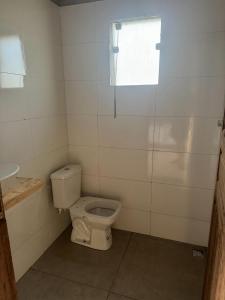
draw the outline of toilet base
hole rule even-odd
[[[82,239],[75,228],[74,227],[71,236],[71,241],[78,244],[91,248],[99,250],[107,250],[111,248],[112,242],[112,236],[111,229],[110,227],[104,228],[96,228],[92,227],[91,229],[90,227],[90,238],[88,239]]]

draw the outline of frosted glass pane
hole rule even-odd
[[[113,41],[113,47],[118,47],[118,53],[112,53],[113,59],[111,59],[111,77],[111,84],[119,86],[124,85],[149,85],[158,84],[159,73],[160,51],[156,49],[156,44],[160,43],[161,29],[161,20],[157,18],[152,18],[150,19],[138,20],[125,22],[121,22],[121,29],[117,31],[115,24],[113,24],[113,35],[112,33]]]

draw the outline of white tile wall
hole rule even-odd
[[[213,155],[208,155],[194,154],[184,153],[162,152],[153,152],[153,181],[193,187],[210,188],[214,188],[215,184],[217,169],[217,164],[218,160],[217,156]]]
[[[152,171],[152,153],[150,150],[149,152],[141,150],[130,150],[107,148],[99,148],[99,166],[100,172],[99,172],[101,176],[105,176],[117,178],[132,179],[137,180],[146,181],[151,179]]]
[[[98,196],[99,194],[99,177],[97,176],[83,175],[82,178],[82,194],[85,196],[94,195]]]
[[[103,58],[104,50],[104,45],[101,43],[81,43],[74,46],[64,46],[64,60],[65,80],[76,80],[80,81],[85,80],[103,80],[104,75],[101,66],[101,59]]]
[[[104,197],[121,200],[123,207],[126,208],[136,209],[146,211],[150,211],[151,195],[151,184],[147,182],[138,181],[130,180],[124,180],[112,178],[104,177],[100,177],[100,192]]]
[[[205,246],[208,244],[208,239],[210,223],[196,220],[183,218],[175,216],[171,216],[151,213],[151,224],[150,226],[152,235],[155,236],[168,239],[176,240],[193,244]]]
[[[169,117],[171,118],[159,118],[155,119],[154,144],[155,149],[162,151],[180,152],[191,153],[209,154],[213,154],[217,155],[219,150],[220,129],[217,125],[218,119],[202,118],[175,118]]]
[[[96,24],[96,18],[97,8],[94,2],[87,4],[79,5],[75,6],[71,6],[63,8],[61,12],[62,16],[62,36],[63,44],[70,45],[80,43],[95,42],[96,40],[97,29]]]
[[[73,162],[81,164],[82,169],[82,173],[85,175],[98,175],[98,151],[97,147],[77,146],[69,146],[69,152],[70,160]]]
[[[145,234],[149,234],[150,222],[150,216],[149,212],[134,209],[122,208],[122,209],[118,218],[115,224],[115,228],[118,228],[124,230],[128,230],[128,231],[140,233]]]
[[[161,69],[160,67],[161,76],[174,76],[178,77],[180,76],[184,77],[203,76],[220,76],[224,77],[225,73],[225,64],[224,60],[225,44],[225,39],[224,32],[214,32],[212,33],[192,34],[183,36],[182,34],[175,37],[170,37],[164,39],[162,44],[161,59]]]
[[[122,213],[115,227],[202,245],[207,244],[210,217],[216,174],[220,130],[217,126],[217,120],[223,118],[225,85],[225,5],[223,0],[158,1],[154,0],[131,0],[122,1],[106,0],[87,4],[61,8],[61,16],[63,32],[63,44],[65,64],[66,94],[69,133],[70,155],[71,161],[82,163],[84,176],[83,188],[84,192],[96,194],[121,200],[123,205]],[[113,119],[114,107],[114,90],[109,84],[109,71],[108,46],[110,21],[143,16],[162,16],[162,35],[159,86],[118,87],[116,91],[117,105],[117,118]]]
[[[98,85],[96,82],[86,81],[66,81],[66,89],[67,109],[67,113],[70,114],[76,114],[81,115],[85,114],[92,115],[97,115],[98,109]]]
[[[110,116],[99,116],[99,146],[111,147],[135,149],[141,149],[148,150],[153,149],[154,120],[147,117],[128,116],[119,116],[115,119]]]
[[[0,162],[14,162],[19,164],[21,168],[19,176],[30,177],[41,177],[48,186],[50,173],[68,162],[68,147],[66,114],[62,60],[62,50],[60,32],[59,8],[51,2],[46,0],[25,0],[21,1],[1,0],[0,20],[1,34],[18,34],[23,42],[27,69],[24,89],[0,89]],[[53,206],[51,195],[47,187],[42,191],[36,193],[17,206],[7,211],[7,219],[15,272],[17,280],[23,275],[66,227],[70,222],[67,214],[59,216]]]
[[[57,116],[45,118],[32,119],[31,122],[31,127],[33,139],[33,147],[34,155],[37,156],[44,153],[53,151],[59,148],[61,148],[67,144],[67,133],[66,131],[67,129],[65,116],[61,115],[62,116]]]
[[[155,112],[155,98],[156,88],[153,86],[133,86],[129,87],[118,87],[116,94],[117,98],[118,112],[118,114],[125,115],[131,115],[150,116],[154,116]]]
[[[31,137],[30,120],[20,120],[22,121],[8,122],[2,122],[0,128],[0,139],[1,143],[0,161],[5,162],[9,161],[21,163],[28,160],[31,160],[33,155],[32,150]]]
[[[68,132],[70,144],[80,146],[97,146],[98,142],[98,133],[97,116],[82,115],[76,116],[78,115],[68,115]]]
[[[213,202],[214,190],[203,189],[195,188],[191,188],[178,186],[165,184],[153,183],[152,186],[152,203],[151,208],[152,212],[165,214],[173,216],[178,216],[187,218],[191,218],[195,219],[209,222],[211,217],[211,211]]]
[[[206,77],[172,78],[167,77],[161,80],[157,89],[156,108],[156,116],[165,116],[180,117],[184,116],[189,117],[203,117],[222,118],[223,114],[224,104],[224,77]]]

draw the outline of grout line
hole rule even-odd
[[[118,147],[109,145],[109,146],[104,145],[100,145],[82,144],[84,145],[78,144],[73,144],[69,143],[69,146],[76,148],[98,148],[114,150],[121,150],[145,152],[152,152],[163,153],[182,154],[186,154],[194,156],[217,157],[219,156],[219,152],[215,153],[194,152],[180,151],[173,151],[168,149],[152,148],[154,147],[147,148],[137,147],[139,148],[133,147]]]
[[[198,218],[183,216],[178,216],[174,214],[163,213],[154,211],[149,210],[150,214],[152,214],[160,216],[164,216],[171,217],[179,219],[183,219],[191,221],[202,222],[200,223],[210,224],[210,220],[196,219]],[[141,210],[135,209],[136,210],[140,211]]]
[[[154,102],[153,100],[154,106],[154,114],[153,118],[154,122],[153,136],[153,149],[151,155],[151,175],[150,190],[150,194],[147,196],[149,197],[148,202],[148,234],[151,235],[151,211],[152,207],[153,185],[154,166],[154,151],[156,143],[156,135],[157,131],[156,127],[157,121],[156,117],[157,107],[157,101],[156,103],[158,96],[158,85],[154,90],[154,97],[153,95]]]
[[[109,288],[109,293],[113,292],[112,291],[112,288],[119,273],[119,271],[121,267],[123,261],[126,254],[131,241],[132,237],[134,234],[133,232],[130,232],[130,234],[129,238],[127,242],[127,244],[123,253],[117,269],[115,273],[115,275]]]
[[[100,127],[100,123],[99,125],[100,120],[99,118],[99,114],[97,114],[97,169],[98,185],[98,193],[101,193],[101,190],[100,186],[101,188],[100,175],[100,129],[99,131]],[[99,104],[99,100],[98,98],[98,102]]]
[[[132,298],[129,296],[117,293],[118,292],[109,292],[108,298],[105,300],[108,300],[110,295],[110,294],[114,294],[120,296],[121,296],[129,300],[139,300],[136,298]]]
[[[65,281],[82,285],[90,288],[99,290],[107,292],[107,296],[106,300],[109,298],[111,291],[111,289],[115,281],[120,269],[121,265],[126,254],[131,241],[131,239],[134,234],[135,233],[130,232],[130,234],[127,244],[123,253],[116,272],[115,277],[114,277],[110,286],[109,289],[106,289],[98,287],[93,286],[89,284],[63,277],[63,276],[58,275],[45,271],[39,269],[34,267],[34,266],[31,267],[28,272],[32,270],[32,271],[48,275],[49,276],[61,279]],[[123,296],[125,295],[120,295]]]
[[[186,115],[182,115],[176,114],[178,115],[169,114],[171,115],[159,114],[143,114],[121,113],[117,113],[118,117],[125,118],[125,117],[138,118],[160,119],[196,119],[213,120],[217,120],[222,118],[222,116],[217,116],[199,115],[190,115],[192,114]],[[56,115],[63,115],[66,114],[67,116],[74,117],[90,116],[91,117],[95,116],[98,114],[100,118],[101,117],[113,118],[113,114],[112,113],[81,113],[74,112],[70,112],[66,113],[60,113]],[[31,118],[32,119],[50,117],[48,116],[43,116],[39,117]],[[49,115],[54,117],[55,115]],[[1,121],[4,122],[8,122],[6,121]]]
[[[196,186],[182,185],[181,185],[174,183],[163,182],[159,180],[144,180],[133,178],[123,178],[112,176],[101,175],[100,178],[111,179],[121,181],[135,182],[142,183],[147,183],[145,184],[153,183],[161,185],[166,185],[178,187],[188,189],[196,189],[201,190],[214,191],[215,189],[214,187],[210,188]],[[89,174],[85,173],[82,175],[92,177],[98,177],[98,175],[96,174]]]
[[[66,277],[66,278],[62,276],[58,275],[45,271],[38,269],[36,269],[36,268],[32,266],[29,270],[28,273],[30,270],[34,271],[50,276],[61,279],[65,281],[66,281],[77,284],[88,287],[94,289],[103,291],[107,292],[110,290],[102,288],[93,286],[89,284],[85,283],[75,280],[70,279]],[[27,274],[26,272],[25,276]]]

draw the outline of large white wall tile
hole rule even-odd
[[[201,78],[194,77],[190,78],[165,78],[161,80],[159,85],[157,89],[156,104],[156,115],[159,116],[188,116],[186,117],[195,116],[221,118],[223,117],[224,103],[224,94],[225,90],[224,81],[224,77],[212,78],[214,77],[209,77]]]
[[[29,116],[28,111],[29,113],[28,107],[28,103],[29,103],[25,93],[24,89],[9,89],[11,90],[5,89],[0,89],[0,122],[9,121],[23,120]]]
[[[95,196],[95,195],[98,196],[99,194],[99,178],[100,177],[96,176],[83,175],[82,178],[82,194],[85,196],[90,196],[88,195]]]
[[[215,185],[217,169],[218,157],[213,155],[207,155],[191,154],[183,153],[161,152],[153,152],[153,181],[157,182],[197,187],[206,188],[210,188],[214,189]]]
[[[207,33],[196,35],[185,35],[185,39],[181,34],[181,36],[171,37],[162,41],[160,71],[161,77],[170,75],[175,76],[225,76],[225,37],[224,32],[217,32],[215,33]]]
[[[113,20],[117,19],[130,18],[137,17],[137,1],[135,0],[123,0],[122,2],[119,0],[115,0],[113,1],[106,1],[106,4],[105,9],[109,19],[113,21]]]
[[[80,43],[95,42],[96,40],[96,30],[97,26],[96,11],[96,3],[85,3],[85,4],[69,6],[68,7],[64,7],[60,10],[62,23],[62,34],[63,44],[69,45],[74,44]]]
[[[66,80],[74,80],[81,81],[86,80],[95,81],[99,80],[100,81],[109,80],[109,56],[108,45],[103,43],[81,43],[74,46],[70,46],[64,45],[63,49],[64,61],[64,72]]]
[[[24,40],[25,51],[27,67],[27,74],[31,75],[31,74],[36,76],[40,78],[59,80],[63,80],[63,69],[62,50],[61,45],[53,45],[49,40],[45,40],[37,39],[31,40],[30,37],[26,37],[22,40]]]
[[[63,147],[47,153],[44,153],[36,157],[35,158],[33,162],[32,160],[32,164],[36,166],[37,174],[35,175],[45,181],[49,186],[50,182],[50,175],[58,169],[62,167],[66,164],[68,163],[68,150],[67,145]]]
[[[99,153],[100,176],[105,176],[118,178],[131,179],[146,181],[151,178],[152,170],[152,153],[150,150],[149,152],[140,150],[130,150],[106,148],[100,148]]]
[[[86,80],[99,80],[98,65],[98,48],[96,44],[90,43],[84,43],[82,44],[78,44],[75,46],[65,46],[65,44],[63,48],[64,58],[64,71],[66,80],[75,80],[79,81]]]
[[[29,38],[31,42],[35,41],[36,37],[39,36],[41,41],[49,40],[50,45],[56,44],[59,45],[61,40],[60,19],[59,10],[57,6],[50,2],[43,0],[39,1],[33,0],[29,1],[25,0],[19,1],[23,7],[23,10],[18,10],[14,13],[16,13],[16,18],[14,15],[14,20],[17,18],[21,26],[16,30],[21,30],[24,36]]]
[[[116,119],[110,116],[100,116],[99,119],[99,144],[102,146],[122,148],[143,149],[153,149],[153,140],[154,124],[154,120],[147,117],[127,116],[118,116]]]
[[[48,248],[52,241],[49,244],[49,234],[48,230],[44,229],[43,229],[35,235],[31,237],[31,239],[25,242],[18,250],[13,253],[12,252],[12,257],[15,274],[16,281],[18,281],[30,268],[35,262],[44,252]],[[26,253],[26,255],[23,254]]]
[[[26,97],[27,97],[27,103],[29,107],[29,118],[36,118],[54,116],[62,114],[65,114],[66,110],[65,100],[64,93],[64,82],[57,80],[45,80],[39,79],[33,80],[31,79],[24,83],[29,87],[26,87],[28,90]]]
[[[37,232],[39,228],[38,225],[38,214],[37,203],[40,197],[40,192],[33,195],[29,197],[29,198],[10,209],[6,212],[6,216],[9,234],[10,240],[11,251],[14,252],[20,247]]]
[[[203,222],[195,220],[169,216],[151,213],[151,226],[150,224],[151,231],[151,235],[156,236],[163,238],[175,240],[198,245],[207,246],[208,244],[208,240],[210,224],[207,222]]]
[[[12,254],[13,263],[14,267],[16,280],[18,281],[29,269],[40,257],[65,229],[68,227],[69,223],[68,221],[69,219],[67,214],[63,215],[58,215],[58,217],[55,221],[44,226],[24,244]],[[23,254],[26,253],[26,255]]]
[[[155,110],[155,92],[156,90],[154,86],[132,86],[128,87],[117,87],[116,92],[117,103],[118,109],[118,114],[127,115],[135,115],[150,116],[154,116]]]
[[[100,191],[101,195],[108,198],[117,199],[121,201],[124,208],[130,208],[137,209],[145,211],[150,211],[151,193],[151,184],[146,182],[126,180],[117,179],[104,177],[100,177]]]
[[[143,234],[149,234],[150,214],[149,212],[132,209],[122,208],[118,218],[115,223],[114,227],[120,229]]]
[[[65,146],[67,143],[67,132],[66,121],[64,116],[57,116],[59,117],[43,118],[33,119],[31,120],[32,132],[32,137],[35,157],[46,152],[53,151],[57,149],[58,148]]]
[[[113,115],[114,113],[114,88],[108,84],[110,83],[108,82],[100,82],[98,85],[98,92],[99,98],[98,111],[100,115]]]
[[[152,183],[152,194],[151,211],[161,214],[167,214],[173,216],[192,218],[198,220],[206,221],[210,222],[211,217],[211,213],[214,196],[214,190],[203,189],[193,188],[189,188],[178,186],[164,184]]]
[[[40,192],[39,190],[39,196],[37,200],[36,201],[37,219],[36,222],[38,225],[39,230],[43,225],[43,224],[47,224],[53,222],[54,219],[57,218],[58,213],[57,209],[54,208],[52,199],[51,194],[51,189],[49,186],[45,186]]]
[[[31,138],[30,121],[17,121],[15,122],[4,122],[0,124],[0,143],[1,147],[0,156],[0,161],[5,162],[10,162],[21,163],[27,161],[33,157],[32,139]]]
[[[71,145],[86,146],[97,146],[98,142],[97,120],[97,116],[77,115],[68,115],[68,128],[69,142]]]
[[[98,149],[94,147],[80,147],[70,146],[69,149],[69,157],[71,162],[81,164],[82,169],[82,173],[85,175],[98,175]]]
[[[99,81],[110,82],[110,61],[109,48],[109,44],[105,42],[101,42],[103,43],[96,43],[97,58],[98,68],[98,73],[97,73]]]
[[[66,81],[65,86],[66,99],[67,109],[67,113],[70,114],[92,114],[97,115],[98,111],[98,87],[97,83],[88,81]]]
[[[167,27],[170,32],[211,32],[224,31],[225,27],[225,12],[225,5],[223,0],[217,0],[213,1],[207,0],[196,0],[185,1],[174,0],[170,1],[168,6],[167,4],[167,9],[165,10],[166,18],[166,23]],[[162,0],[158,2],[163,2]],[[149,1],[145,0],[143,1]]]
[[[193,118],[160,118],[156,119],[155,123],[155,127],[154,148],[158,150],[166,151],[181,152],[193,153],[218,154],[219,148],[218,146],[219,144],[221,129],[218,125],[218,119],[200,118]]]

